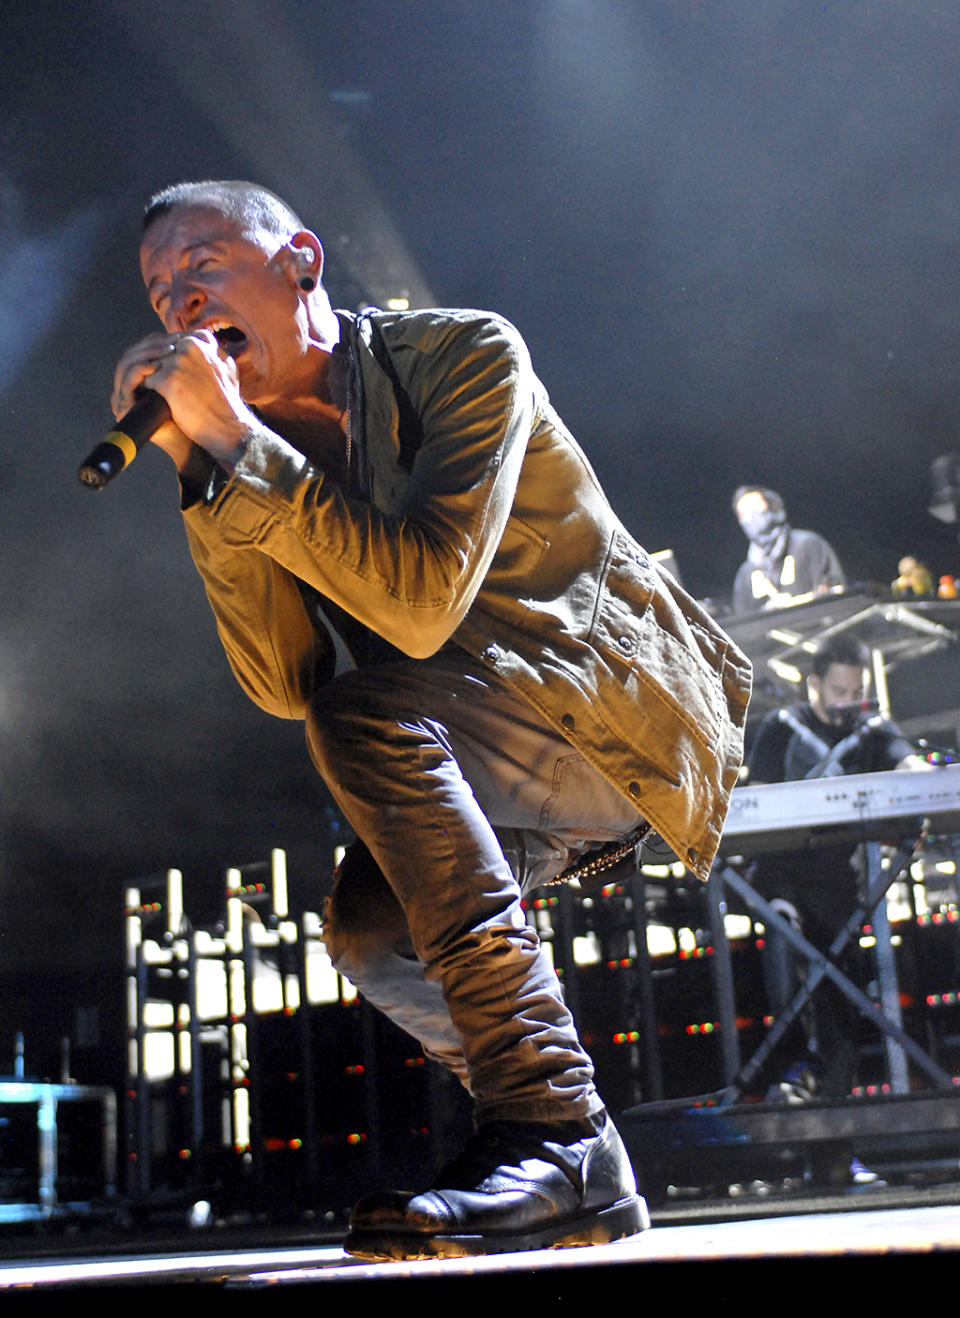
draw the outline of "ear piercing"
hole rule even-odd
[[[312,291],[316,286],[316,277],[309,271],[315,258],[312,250],[308,248],[302,248],[298,253],[298,263],[303,273],[299,280],[299,286],[305,291]]]

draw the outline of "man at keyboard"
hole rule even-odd
[[[870,677],[870,655],[865,645],[847,632],[828,641],[815,655],[807,682],[808,699],[769,713],[761,724],[747,760],[751,785],[901,769],[927,769],[931,767],[867,696]],[[849,844],[766,856],[756,862],[750,877],[754,887],[814,945],[825,951],[857,902],[857,878]],[[797,1102],[816,1095],[839,1098],[849,1093],[854,1077],[857,1012],[845,997],[827,980],[812,999],[798,1037],[788,1035],[783,1046],[794,1046],[767,1096]],[[796,988],[797,959],[783,938],[768,932],[765,971],[771,1012],[781,1014]],[[854,1180],[870,1176],[854,1163]]]
[[[866,700],[870,679],[870,656],[866,646],[850,633],[843,633],[827,642],[814,656],[807,684],[808,699],[772,712],[762,722],[749,755],[749,782],[755,784],[834,776],[847,773],[930,767],[915,751],[891,721],[878,717],[875,704]]]

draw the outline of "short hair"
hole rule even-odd
[[[753,485],[741,485],[735,491],[730,505],[735,513],[738,504],[745,495],[753,493],[761,494],[769,507],[778,512],[785,512],[785,507],[783,499],[777,492],[765,487]]]
[[[817,650],[812,659],[811,670],[812,674],[822,678],[833,664],[869,669],[871,665],[871,658],[869,648],[852,633],[842,633],[830,638]]]
[[[262,186],[242,180],[203,180],[170,185],[154,195],[144,209],[142,228],[144,234],[150,226],[178,206],[211,207],[233,220],[246,232],[264,232],[284,240],[304,227],[296,212],[278,196]]]

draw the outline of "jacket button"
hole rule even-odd
[[[687,856],[687,861],[691,866],[695,866],[697,863],[699,858],[697,850],[692,847],[688,849]]]
[[[490,663],[495,663],[498,657],[498,651],[496,645],[489,645],[482,651],[482,657]]]
[[[564,729],[571,732],[575,727],[575,719],[571,714],[567,713],[562,716],[561,720],[561,724]]]
[[[635,799],[639,799],[641,795],[641,789],[640,784],[634,781],[629,784],[628,790],[631,797]]]
[[[621,648],[628,651],[631,647],[631,638],[625,634],[618,637],[618,643]]]

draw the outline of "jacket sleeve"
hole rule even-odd
[[[185,523],[189,547],[203,582],[216,621],[218,633],[234,675],[248,696],[268,713],[285,718],[303,718],[312,689],[332,675],[335,659],[331,639],[310,621],[295,578],[257,550],[239,552],[224,544],[200,504],[185,510]]]
[[[305,645],[311,624],[302,606],[291,635],[293,577],[302,579],[406,654],[425,658],[438,650],[457,628],[482,584],[507,523],[539,394],[523,341],[507,323],[475,312],[433,318],[416,335],[397,329],[389,341],[395,365],[423,427],[423,439],[408,473],[398,468],[396,436],[367,435],[368,494],[353,495],[333,476],[311,465],[299,451],[268,429],[255,432],[229,481],[209,507],[197,505],[187,511],[188,534],[230,661],[246,690],[265,708],[264,689],[273,687],[270,704],[285,704],[287,683],[299,680],[301,665],[290,660],[290,649]],[[371,355],[363,364],[366,394],[392,398],[392,388]],[[378,418],[375,405],[366,411],[371,428]]]

